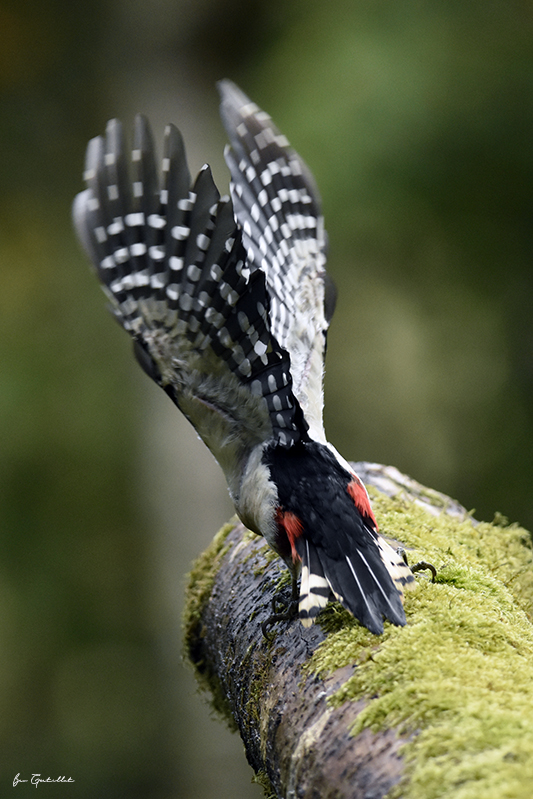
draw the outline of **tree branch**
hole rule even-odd
[[[289,572],[263,541],[236,522],[225,526],[191,571],[185,620],[187,650],[202,684],[210,691],[215,706],[241,734],[250,765],[269,780],[275,797],[318,797],[326,799],[382,798],[397,786],[414,785],[426,771],[431,756],[420,743],[426,735],[434,748],[444,733],[439,701],[454,730],[464,723],[464,697],[450,709],[450,691],[467,691],[469,682],[462,669],[472,674],[471,654],[484,644],[490,652],[494,641],[514,636],[515,656],[533,635],[526,613],[530,613],[533,584],[528,534],[518,528],[479,524],[458,503],[440,493],[424,487],[390,467],[361,463],[353,465],[370,489],[381,532],[413,549],[410,559],[431,560],[439,570],[437,585],[417,574],[418,589],[406,598],[407,628],[387,626],[382,636],[372,636],[336,603],[331,603],[311,628],[305,630],[298,621],[278,623],[272,643],[263,638],[260,625],[272,612],[272,601],[282,588],[289,594]],[[481,677],[492,680],[492,669],[501,670],[501,662],[481,666]],[[484,542],[489,548],[484,555],[475,552]],[[442,677],[452,668],[455,672],[448,682]],[[530,695],[524,705],[532,710],[533,699]],[[441,646],[444,660],[436,669]],[[460,758],[459,748],[452,755]]]

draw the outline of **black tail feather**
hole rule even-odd
[[[339,560],[331,557],[323,548],[317,548],[307,540],[303,540],[297,548],[302,560],[302,570],[300,594],[299,615],[304,626],[309,626],[320,611],[327,603],[329,597],[332,592],[337,600],[359,620],[361,624],[377,635],[383,633],[383,617],[399,627],[405,625],[406,621],[401,597],[379,555],[370,550],[365,553],[355,548],[350,554]]]

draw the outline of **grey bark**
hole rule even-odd
[[[255,771],[267,774],[275,796],[286,799],[381,799],[401,779],[403,764],[398,752],[405,739],[392,730],[374,734],[367,729],[351,738],[349,730],[364,705],[364,701],[348,702],[335,709],[326,701],[350,676],[352,667],[339,670],[326,679],[306,674],[304,665],[325,636],[318,623],[306,630],[297,621],[278,623],[272,643],[264,638],[260,625],[272,614],[271,600],[279,594],[279,579],[286,569],[278,559],[271,561],[263,538],[253,537],[239,522],[226,539],[227,550],[220,559],[209,599],[203,604],[199,617],[190,624],[187,637],[190,658],[204,678],[208,679],[220,701],[224,702],[239,729],[249,763]],[[469,514],[460,505],[444,495],[424,487],[392,468],[368,463],[352,464],[365,481],[391,497],[401,493],[435,513],[447,512],[462,519]]]

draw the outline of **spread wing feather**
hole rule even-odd
[[[221,96],[221,116],[231,143],[224,154],[231,173],[231,192],[237,221],[241,229],[250,267],[264,270],[271,302],[271,323],[273,335],[290,356],[294,390],[309,424],[311,437],[325,443],[322,417],[323,403],[323,366],[325,351],[325,336],[334,303],[332,283],[326,279],[325,264],[326,241],[318,192],[308,169],[267,115],[230,81],[223,81],[218,85]]]
[[[85,174],[87,189],[76,197],[73,212],[76,229],[95,267],[117,318],[135,340],[137,357],[150,376],[163,387],[196,428],[225,471],[231,493],[236,496],[243,465],[254,446],[269,439],[287,448],[306,435],[306,425],[293,391],[289,357],[270,332],[269,299],[263,272],[250,269],[229,198],[220,198],[208,167],[204,167],[191,187],[182,139],[176,127],[166,127],[161,186],[158,176],[151,133],[143,116],[135,120],[132,159],[128,166],[121,124],[115,120],[108,123],[106,136],[93,139],[88,145]]]

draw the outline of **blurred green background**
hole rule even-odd
[[[173,121],[184,131],[193,170],[209,160],[222,191],[228,186],[214,81],[229,76],[270,113],[313,170],[321,191],[330,243],[330,272],[339,287],[339,302],[330,335],[326,384],[326,424],[329,436],[346,457],[392,464],[426,484],[450,494],[488,521],[497,511],[532,528],[533,404],[532,194],[533,178],[533,9],[530,3],[506,1],[372,0],[89,0],[85,3],[0,1],[0,796],[9,794],[15,775],[71,776],[76,783],[41,787],[50,797],[260,798],[238,740],[210,717],[180,659],[179,625],[184,579],[189,563],[232,512],[217,466],[165,396],[134,366],[127,338],[105,310],[105,301],[70,229],[70,203],[80,189],[85,145],[115,114],[129,124],[137,110],[149,114],[159,142],[165,122]],[[18,795],[34,789],[22,783]]]

